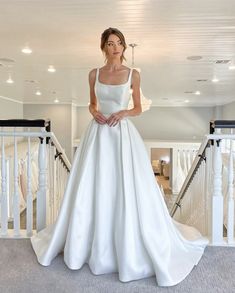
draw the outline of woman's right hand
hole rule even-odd
[[[107,120],[107,119],[102,113],[98,111],[94,111],[94,113],[92,113],[93,116],[96,122],[100,124],[106,124]]]

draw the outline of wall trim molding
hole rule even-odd
[[[21,104],[25,104],[23,102],[15,99],[10,98],[3,96],[0,95],[0,99],[1,99],[13,102]]]

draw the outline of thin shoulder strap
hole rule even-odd
[[[133,70],[134,69],[130,68],[129,77],[128,78],[128,82],[131,83],[132,77],[132,72]]]
[[[98,81],[99,73],[99,68],[97,68],[96,73],[96,83]]]

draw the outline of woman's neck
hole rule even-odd
[[[108,60],[105,66],[107,69],[112,71],[119,70],[122,66],[122,64],[120,60]]]

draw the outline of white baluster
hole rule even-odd
[[[60,189],[59,184],[59,159],[57,156],[56,163],[56,188],[57,186],[56,191],[56,218],[58,214],[59,204],[59,193]]]
[[[26,227],[27,231],[27,236],[31,236],[32,235],[33,225],[33,207],[32,188],[32,176],[31,157],[31,144],[30,137],[28,137],[28,142],[27,161],[27,203],[26,201],[27,208],[26,213],[27,211],[27,223]]]
[[[223,244],[223,206],[222,185],[222,165],[221,150],[220,146],[219,141],[215,141],[214,144],[213,165],[213,183],[212,204],[212,244],[217,245]]]
[[[10,158],[6,158],[6,179],[7,193],[8,209],[8,221],[12,221],[13,220],[12,213],[12,202],[11,193],[10,174]]]
[[[47,224],[51,224],[52,223],[53,215],[53,152],[53,148],[50,140],[49,145],[49,156],[48,160],[49,162],[48,167],[49,183],[48,181],[49,187],[49,194],[48,203],[49,207],[48,220]]]
[[[54,221],[57,215],[57,207],[56,203],[57,187],[57,159],[55,159],[56,151],[55,145],[53,149],[54,150],[53,161],[53,173],[54,171],[53,178],[53,204],[54,202],[53,209],[53,221]]]
[[[18,162],[17,143],[17,139],[15,135],[14,140],[14,189],[13,206],[14,224],[14,236],[20,236],[20,209],[19,194],[18,190],[19,184],[18,166]],[[14,130],[15,132],[15,129]]]
[[[10,184],[13,182],[14,182],[14,160],[13,156],[10,155],[8,159],[7,160],[8,165],[7,168],[7,179],[8,197],[8,219],[11,221],[13,221],[14,217],[13,210],[13,205],[14,189],[14,185]]]
[[[205,229],[206,235],[210,236],[211,237],[209,234],[211,230],[211,194],[210,190],[212,185],[211,179],[212,171],[212,150],[213,150],[212,146],[208,147],[207,146],[205,153],[206,158],[205,169],[205,184],[204,188],[205,200]]]
[[[46,143],[46,149],[47,161],[46,168],[47,172],[46,190],[46,226],[48,226],[51,222],[50,223],[51,213],[51,196],[50,191],[51,193],[51,186],[50,188],[51,183],[50,172],[51,174],[50,165],[50,143],[49,141],[47,145]]]
[[[39,147],[39,155],[38,159],[39,173],[39,188],[37,194],[37,231],[39,231],[46,227],[46,139],[44,138],[45,139],[41,138],[42,142],[40,142]]]
[[[233,187],[234,174],[233,163],[233,140],[230,140],[230,153],[228,165],[228,201],[227,220],[227,239],[229,244],[235,243],[234,242],[234,206]]]
[[[7,236],[8,226],[8,206],[7,193],[6,172],[6,168],[5,149],[4,139],[3,135],[1,140],[2,156],[2,184],[1,203],[1,235],[5,236],[6,234]]]

